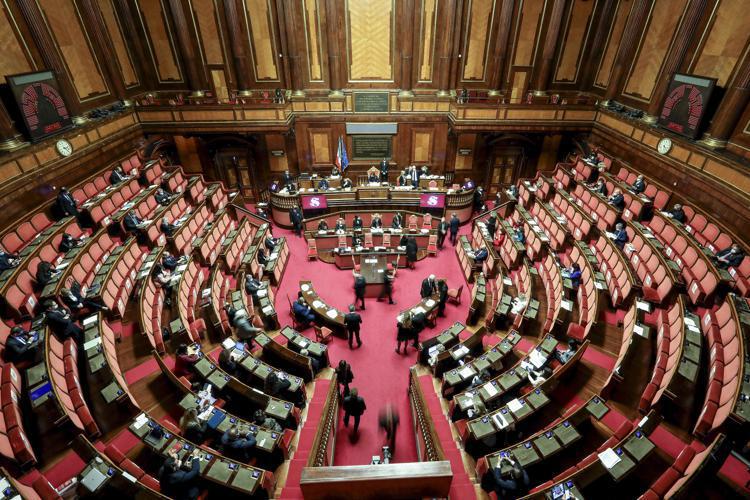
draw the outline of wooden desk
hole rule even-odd
[[[346,337],[346,329],[344,321],[344,313],[339,310],[328,305],[323,301],[314,289],[311,281],[302,280],[300,283],[300,288],[302,292],[302,296],[308,306],[312,309],[316,316],[323,324],[329,328],[336,334],[343,337]]]

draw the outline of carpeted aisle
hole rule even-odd
[[[418,262],[415,270],[399,269],[394,290],[395,306],[367,298],[366,311],[359,311],[363,318],[362,347],[350,351],[345,340],[335,337],[329,345],[331,365],[335,367],[340,359],[346,359],[353,367],[354,380],[352,386],[358,388],[366,403],[367,409],[361,420],[358,439],[350,441],[351,421],[349,430],[340,422],[336,443],[335,465],[358,465],[370,463],[372,455],[380,455],[386,435],[378,429],[378,414],[389,402],[394,404],[400,414],[400,425],[397,436],[396,462],[417,461],[416,447],[407,392],[409,369],[416,361],[416,351],[410,347],[407,355],[395,353],[396,317],[400,311],[417,303],[420,299],[419,292],[421,280],[431,273],[447,279],[451,288],[465,284],[453,247],[448,243],[437,257],[429,257]],[[304,239],[296,236],[290,231],[274,228],[274,236],[286,236],[292,254],[276,298],[276,307],[281,325],[292,324],[286,294],[293,300],[297,295],[300,279],[310,279],[322,300],[344,311],[353,300],[353,279],[351,271],[338,270],[334,265],[316,261],[306,262],[307,247]],[[439,318],[436,329],[426,329],[422,335],[426,337],[433,336],[456,321],[465,322],[471,290],[464,286],[462,305],[447,305],[445,318]],[[312,337],[314,333],[311,328],[304,331],[305,335]],[[468,233],[469,227],[464,226],[461,233]]]

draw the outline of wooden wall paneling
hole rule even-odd
[[[740,122],[743,112],[749,107],[750,99],[750,50],[746,49],[743,59],[736,70],[732,80],[715,113],[706,135],[711,146],[723,146]],[[750,134],[750,129],[746,125],[742,130],[742,135]],[[750,141],[746,141],[749,146]]]
[[[395,88],[396,84],[396,73],[397,69],[396,28],[397,9],[395,0],[344,0],[345,16],[346,53],[348,82],[352,87],[371,87],[374,82],[379,87]]]
[[[614,98],[619,95],[624,83],[627,68],[629,67],[633,60],[637,44],[644,30],[645,24],[651,10],[652,4],[652,0],[633,0],[622,35],[612,62],[612,68],[608,76],[607,82],[604,86],[605,90],[604,99],[609,100]],[[609,54],[609,49],[605,55],[605,60]],[[619,8],[618,16],[622,15]],[[599,82],[599,76],[596,81]]]
[[[415,15],[412,45],[414,54],[412,72],[412,88],[434,88],[434,76],[436,64],[436,50],[438,38],[442,36],[442,31],[438,26],[438,11],[441,0],[415,0]]]
[[[532,74],[532,88],[535,93],[543,95],[546,91],[550,82],[552,74],[555,55],[565,8],[565,0],[550,0],[547,5],[548,13],[546,16],[547,23],[542,36],[544,41],[539,44],[537,61],[534,65],[534,70]]]
[[[43,14],[36,0],[18,0],[17,4],[20,9],[34,41],[41,55],[44,65],[55,74],[60,88],[60,92],[72,116],[80,116],[84,108],[81,104],[74,84],[70,77],[61,55],[57,49],[56,43],[52,35],[46,27]]]
[[[745,112],[741,115],[726,147],[729,152],[734,154],[747,160],[750,160],[750,106],[746,105]]]
[[[459,82],[460,86],[475,86],[487,89],[488,73],[494,73],[494,59],[490,56],[497,38],[497,27],[496,16],[499,12],[496,8],[497,1],[493,0],[468,0],[465,4],[461,46],[461,65]]]
[[[254,86],[258,88],[271,89],[285,86],[283,79],[283,70],[280,66],[277,56],[280,52],[280,43],[278,37],[278,19],[276,15],[275,4],[270,0],[244,0],[243,5],[246,35],[250,46],[250,51],[254,81]]]
[[[509,67],[507,83],[513,103],[520,99],[528,86],[530,75],[528,69],[533,67],[535,63],[535,55],[541,32],[541,28],[547,0],[519,0],[515,15],[515,24],[513,30],[511,56],[508,60]]]
[[[298,83],[299,87],[296,87],[292,80],[293,76],[297,77],[297,73],[303,73],[300,67],[291,68],[290,62],[292,61],[290,55],[297,52],[295,39],[289,36],[288,31],[295,29],[293,17],[289,15],[291,3],[284,0],[275,0],[271,5],[272,15],[275,31],[277,35],[277,63],[281,77],[280,80],[283,84],[278,87],[283,87],[301,88],[302,83],[301,78]]]
[[[725,87],[729,84],[732,74],[738,63],[747,49],[750,36],[750,31],[747,27],[747,16],[748,3],[744,0],[716,0],[707,22],[687,67],[688,73],[717,78],[717,85]]]
[[[192,20],[196,28],[195,33],[203,62],[205,67],[214,66],[225,66],[227,62],[224,32],[221,21],[221,14],[222,10],[217,0],[188,0],[188,4]]]
[[[300,11],[300,6],[292,2],[285,2],[281,1],[276,4],[280,20],[284,20],[280,24],[280,38],[282,42],[282,52],[285,56],[283,65],[288,74],[285,80],[289,82],[295,96],[304,96],[305,75],[308,71],[308,63],[304,47],[304,28],[303,19],[304,11]]]
[[[615,65],[624,33],[630,17],[634,12],[635,0],[617,0],[617,5],[613,20],[607,31],[607,35],[606,48],[603,53],[599,62],[593,78],[593,88],[598,88],[604,90],[608,88]]]
[[[554,71],[553,83],[558,84],[574,85],[578,83],[586,52],[586,48],[592,48],[587,42],[590,38],[593,22],[602,3],[598,0],[575,0],[567,11],[567,16],[561,29],[562,39],[560,43]]]
[[[507,89],[505,74],[506,62],[510,53],[510,48],[509,39],[513,20],[514,0],[499,0],[501,4],[497,21],[497,37],[494,45],[493,56],[494,71],[491,72],[488,79],[488,88],[492,91],[503,92]]]
[[[325,0],[325,10],[328,46],[328,62],[330,82],[330,88],[336,96],[344,97],[339,91],[347,86],[348,78],[346,49],[347,45],[346,38],[345,29],[341,29],[345,24],[344,0]]]
[[[411,95],[411,91],[415,80],[413,78],[413,67],[414,61],[419,59],[415,55],[414,46],[415,48],[414,38],[419,22],[421,12],[417,9],[421,5],[421,0],[402,0],[397,2],[396,35],[395,57],[397,58],[398,68],[396,79],[397,87],[402,90],[402,95]]]
[[[465,28],[464,18],[466,14],[467,3],[471,0],[456,0],[454,14],[455,17],[453,35],[451,42],[450,50],[448,54],[450,65],[448,87],[450,89],[458,89],[459,82],[461,78],[461,73],[463,65],[461,50],[462,51]]]
[[[327,40],[326,25],[326,0],[297,0],[295,11],[301,28],[291,35],[297,37],[298,51],[302,54],[301,63],[306,70],[304,75],[305,88],[319,89],[328,88],[328,57],[326,56]]]
[[[12,3],[7,0],[2,0],[2,13],[0,13],[0,49],[4,55],[0,60],[0,75],[10,75],[34,71],[40,68],[39,57],[34,46],[34,42],[29,33],[23,18]]]
[[[11,151],[24,145],[23,139],[19,131],[15,126],[14,121],[8,113],[4,103],[0,100],[0,152],[7,151]]]
[[[156,67],[152,62],[150,49],[148,45],[146,29],[141,20],[135,0],[112,0],[115,11],[121,23],[126,43],[133,56],[133,62],[136,72],[140,76],[142,88],[155,89],[159,88],[159,80]],[[128,96],[139,92],[138,88],[128,88]]]
[[[436,25],[439,32],[439,36],[437,36],[434,62],[433,75],[434,87],[438,89],[439,95],[446,95],[451,86],[451,71],[452,67],[454,38],[460,35],[460,14],[461,10],[459,7],[461,0],[440,0],[437,9],[438,20]]]
[[[113,96],[120,100],[125,99],[125,86],[124,77],[119,66],[116,53],[99,6],[99,3],[94,0],[78,0],[81,16],[85,29],[90,35],[92,43],[92,51],[97,54],[99,59],[103,62],[104,76],[110,84],[113,91]],[[107,2],[102,2],[105,6]]]
[[[640,35],[637,48],[627,72],[621,97],[625,102],[643,108],[648,106],[653,95],[657,80],[662,73],[662,69],[667,55],[675,42],[675,36],[684,22],[688,0],[672,0],[668,2],[653,2],[644,27]]]
[[[177,51],[183,66],[188,88],[192,91],[191,95],[201,97],[209,87],[208,72],[200,45],[200,38],[197,24],[190,4],[192,0],[169,0],[168,6],[165,6],[165,13],[168,9],[174,28]]]
[[[464,173],[473,169],[473,159],[476,152],[475,147],[477,140],[477,134],[470,133],[472,134],[459,134],[457,140],[454,167],[456,173],[455,178],[458,183]],[[467,155],[460,154],[461,150],[465,150],[467,149],[471,150],[471,153]]]
[[[692,35],[697,31],[708,4],[708,0],[689,0],[683,19],[676,33],[672,44],[663,64],[647,109],[648,119],[656,121],[655,115],[659,113],[670,82],[674,73],[678,71],[682,65],[689,48],[694,42]]]
[[[266,145],[268,152],[268,157],[269,171],[273,173],[283,172],[289,169],[288,158],[286,152],[286,137],[282,134],[265,134]],[[273,152],[283,151],[284,156],[279,156]]]
[[[143,27],[145,34],[145,40],[148,51],[149,62],[153,65],[158,87],[173,88],[179,84],[180,89],[184,87],[185,82],[177,51],[177,46],[169,20],[168,10],[164,0],[132,0],[138,20]]]
[[[427,165],[432,164],[433,154],[433,145],[434,129],[430,128],[421,128],[413,127],[411,130],[411,145],[410,164]]]
[[[580,89],[598,91],[593,85],[594,79],[597,74],[606,49],[611,50],[608,46],[610,39],[617,38],[613,53],[616,52],[616,46],[623,31],[615,32],[615,24],[620,21],[615,17],[621,2],[629,3],[629,0],[600,0],[592,21],[590,43],[584,49],[585,56],[580,63],[581,67]],[[620,24],[623,28],[627,14]]]
[[[228,39],[233,63],[234,73],[236,76],[236,88],[241,96],[248,93],[252,87],[252,72],[247,39],[245,35],[244,20],[244,6],[239,3],[243,0],[223,0],[224,11],[226,18]]]
[[[134,58],[126,41],[126,31],[112,0],[100,0],[97,4],[103,28],[106,30],[113,55],[114,55],[112,63],[116,65],[125,91],[140,86],[141,82],[134,63]]]

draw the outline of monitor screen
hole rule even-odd
[[[678,134],[694,139],[699,135],[701,126],[705,116],[711,96],[714,90],[716,79],[678,73],[674,75],[667,92],[658,121],[659,125]]]
[[[53,73],[48,71],[5,76],[24,122],[30,140],[37,140],[68,129],[73,125],[71,116],[59,91],[59,87]]]

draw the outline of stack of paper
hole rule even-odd
[[[515,413],[523,407],[522,403],[516,398],[507,403],[507,406],[510,411]]]
[[[494,384],[488,382],[488,383],[484,384],[483,388],[488,395],[490,397],[494,397],[498,392],[498,391]]]
[[[338,315],[337,311],[335,309],[331,309],[327,311],[326,315],[331,318],[333,319],[337,317]]]
[[[616,465],[621,461],[620,457],[616,454],[612,448],[608,448],[602,452],[597,455],[602,464],[608,469],[610,469]]]
[[[132,426],[136,429],[140,429],[143,425],[147,424],[149,420],[148,416],[144,413],[141,413],[135,420]]]

